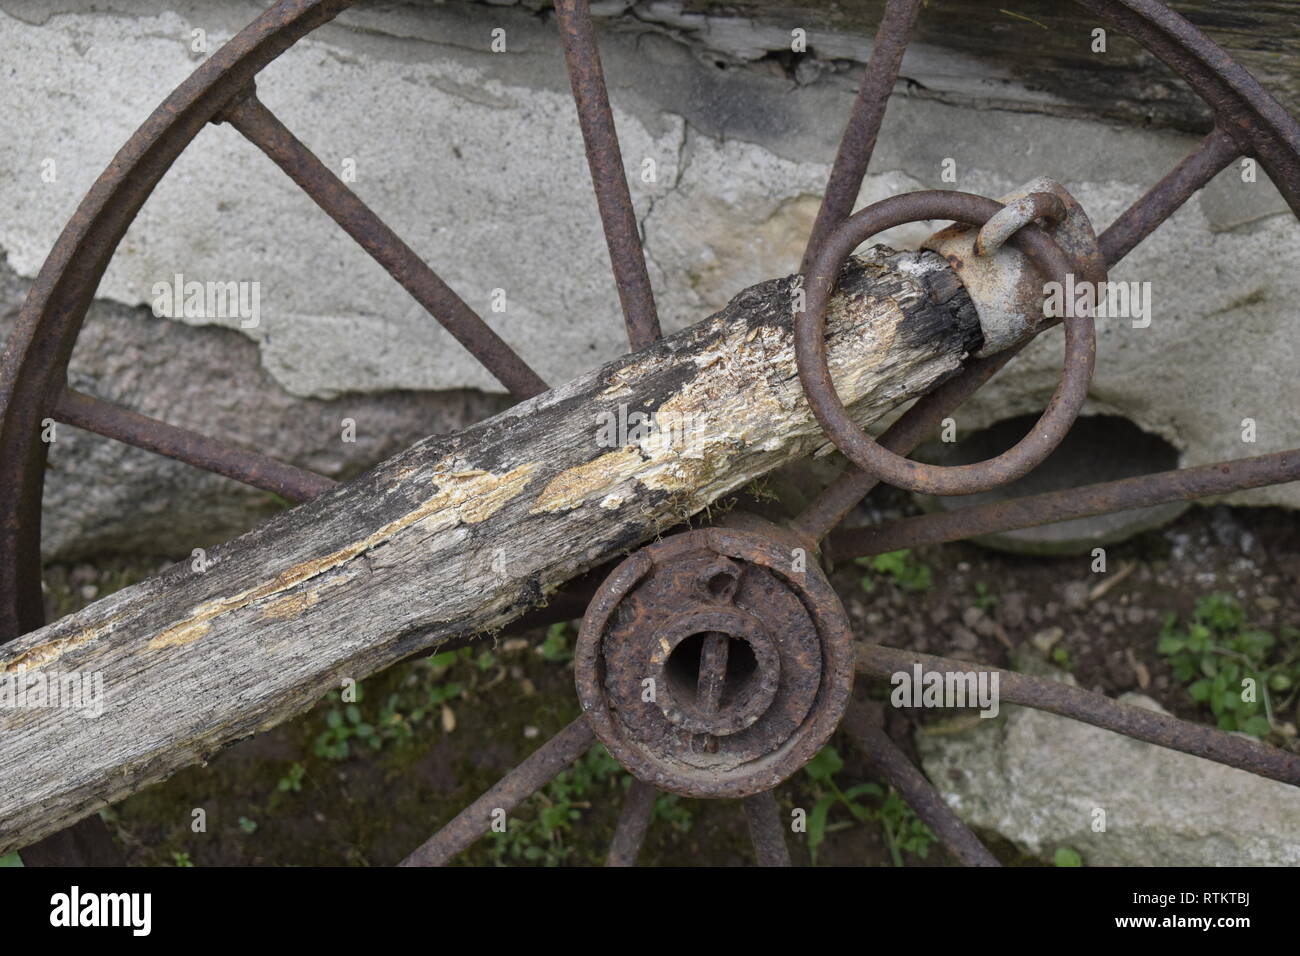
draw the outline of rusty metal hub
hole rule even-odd
[[[614,757],[639,779],[664,789],[696,797],[745,797],[776,786],[811,758],[830,736],[848,703],[853,671],[848,622],[840,602],[813,558],[774,529],[771,537],[746,530],[715,528],[688,532],[651,545],[632,554],[611,573],[596,594],[581,627],[575,661],[578,696],[595,732]]]

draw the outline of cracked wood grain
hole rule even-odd
[[[210,552],[206,572],[183,563],[0,648],[0,681],[74,672],[103,675],[102,714],[96,719],[58,708],[0,708],[0,854],[21,848],[236,741],[304,711],[346,677],[359,680],[395,661],[463,634],[489,634],[542,602],[567,580],[629,550],[773,468],[827,448],[796,379],[791,304],[801,279],[794,277],[754,285],[709,319],[457,434],[425,439],[353,480]],[[858,422],[867,423],[953,374],[981,340],[975,312],[952,272],[932,253],[898,253],[878,248],[847,263],[828,314],[828,356],[841,396]],[[637,427],[636,412],[653,414],[657,428]]]

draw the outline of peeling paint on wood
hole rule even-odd
[[[345,677],[359,680],[399,659],[464,634],[489,633],[537,605],[567,580],[636,546],[765,473],[826,446],[796,378],[792,339],[792,294],[799,280],[781,279],[747,289],[718,315],[460,433],[427,439],[347,483],[210,552],[210,569],[196,574],[186,562],[0,648],[0,672],[51,666],[103,674],[104,714],[92,721],[55,708],[0,711],[0,854],[20,848],[231,743],[305,710]],[[828,355],[844,399],[855,418],[866,423],[949,376],[981,341],[974,311],[949,269],[917,269],[917,254],[876,250],[847,264],[828,317]],[[620,405],[654,414],[658,431],[611,447],[598,438],[597,417],[618,414]]]

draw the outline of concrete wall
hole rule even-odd
[[[350,474],[425,433],[462,426],[504,406],[499,385],[255,148],[226,126],[207,128],[169,173],[126,236],[104,279],[73,363],[74,386],[179,424],[201,428],[335,476]],[[624,335],[551,13],[477,4],[365,4],[295,45],[259,77],[259,96],[332,169],[355,160],[355,190],[547,379],[557,383],[620,353]],[[813,57],[783,58],[794,23],[692,17],[673,4],[604,5],[602,53],[660,312],[669,331],[704,317],[745,286],[795,269],[870,42],[858,36],[812,31]],[[1121,414],[1169,440],[1194,464],[1299,446],[1296,332],[1289,325],[1299,286],[1300,229],[1263,173],[1252,184],[1232,166],[1127,259],[1111,278],[1152,283],[1151,326],[1101,322],[1092,410]],[[141,121],[207,55],[190,48],[200,28],[211,51],[259,12],[257,3],[124,0],[51,4],[0,1],[0,54],[6,91],[0,99],[0,332],[11,322],[27,285],[86,190]],[[997,196],[1041,174],[1064,181],[1101,229],[1198,142],[1197,135],[1088,118],[1061,96],[1024,88],[997,62],[920,45],[909,52],[859,203],[914,189],[946,187]],[[232,533],[272,506],[266,495],[64,428],[53,450],[46,499],[46,547],[52,556],[121,548],[179,552]],[[957,417],[962,430],[1040,408],[1056,383],[1061,338],[1048,334]],[[260,325],[244,330],[238,318],[155,318],[152,288],[179,273],[187,279],[260,282]],[[1249,492],[1241,502],[1300,504],[1295,487]],[[915,243],[938,225],[904,227],[883,239]],[[357,421],[357,443],[340,441],[342,418]],[[1257,442],[1242,442],[1242,418],[1256,420]],[[490,51],[493,29],[505,29],[506,53]],[[941,181],[944,159],[955,160],[956,184]],[[491,311],[496,289],[505,291],[505,311]]]

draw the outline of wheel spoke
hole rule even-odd
[[[504,386],[519,400],[547,391],[547,385],[427,264],[275,117],[250,90],[216,117],[216,121],[229,123],[270,158],[405,289]]]
[[[914,27],[922,0],[889,0],[877,31],[868,63],[839,146],[823,199],[803,256],[800,272],[806,274],[827,234],[851,213],[867,169],[908,42]]]
[[[661,331],[628,186],[587,0],[557,0],[555,6],[564,52],[601,219],[631,347],[637,351],[661,337]]]
[[[903,752],[875,722],[860,703],[853,702],[841,725],[869,763],[873,771],[892,786],[959,862],[968,866],[996,867],[1001,865],[997,860],[943,800],[938,792]]]
[[[984,665],[871,644],[858,645],[857,670],[872,677],[888,681],[896,673],[912,673],[917,664],[926,672],[967,674],[974,669],[998,675],[998,692],[1002,702],[1024,705],[1080,721],[1173,750],[1184,752],[1292,785],[1300,786],[1300,756],[1227,732],[1186,722],[1169,715],[1121,704],[1105,696],[1052,680],[1029,676]]]
[[[1215,114],[1218,123],[1230,132],[1245,150],[1258,157],[1293,212],[1300,217],[1300,128],[1290,114],[1241,66],[1179,14],[1156,0],[1076,0],[1080,5],[1101,16],[1161,60],[1186,81]]]
[[[907,455],[939,426],[942,420],[985,384],[1024,346],[1020,344],[990,357],[971,360],[963,371],[916,401],[877,440],[882,447],[899,455]],[[815,541],[819,540],[840,522],[879,482],[878,478],[855,466],[850,466],[840,473],[792,522],[792,530]]]
[[[766,791],[742,800],[758,865],[766,867],[788,867],[792,865],[778,808],[773,791]]]
[[[838,558],[857,557],[1054,523],[1300,480],[1300,449],[1232,461],[1187,468],[993,502],[952,511],[900,519],[873,526],[843,530],[831,536],[830,551]]]
[[[309,500],[335,486],[336,481],[209,436],[147,417],[77,391],[67,389],[60,395],[52,414],[58,421],[153,452],[276,494],[296,504]]]
[[[41,267],[0,354],[0,508],[0,644],[40,626],[45,621],[41,591],[40,506],[48,445],[39,438],[47,401],[64,382],[68,362],[96,288],[119,241],[160,179],[217,109],[273,59],[314,28],[336,16],[350,0],[319,0],[305,3],[282,2],[270,7],[206,60],[154,110],[116,155],[82,200]]]
[[[1116,264],[1208,181],[1229,164],[1241,152],[1229,135],[1216,128],[1193,152],[1125,212],[1098,239],[1108,266]],[[879,445],[899,455],[907,455],[929,435],[940,423],[1018,353],[1022,345],[993,356],[972,361],[962,373],[919,400],[880,437]],[[829,532],[879,483],[879,479],[855,466],[844,470],[794,521],[795,529],[817,540]],[[1037,335],[1058,323],[1049,319],[1036,328]]]
[[[595,738],[585,718],[580,716],[539,748],[484,794],[401,862],[400,866],[441,866],[472,844],[490,828],[498,811],[507,814],[575,761],[591,746]]]
[[[720,705],[728,664],[730,640],[726,634],[711,632],[705,635],[697,681],[697,692],[696,705],[703,714],[716,714]]]
[[[610,867],[630,867],[635,865],[651,820],[659,791],[654,787],[634,777],[624,801],[608,854],[606,865]]]
[[[1228,135],[1216,129],[1182,162],[1119,217],[1098,239],[1109,267],[1116,264],[1199,189],[1239,155],[1239,149]],[[991,357],[971,361],[962,373],[916,402],[879,438],[879,445],[899,455],[908,455],[951,413],[1018,353],[1023,344]],[[879,479],[855,466],[844,470],[794,521],[795,529],[817,540],[829,532],[879,483]],[[1055,325],[1060,320],[1048,320],[1035,329],[1036,335]]]
[[[1202,140],[1198,147],[1111,224],[1098,238],[1099,247],[1109,267],[1113,267],[1138,245],[1194,194],[1242,153],[1240,148],[1226,132],[1217,127]]]

